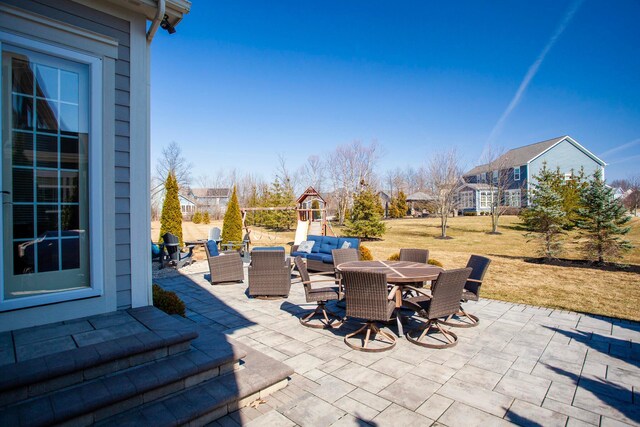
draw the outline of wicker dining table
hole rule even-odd
[[[401,309],[403,305],[403,294],[406,286],[419,282],[434,281],[443,270],[442,268],[427,264],[408,261],[383,261],[373,260],[371,261],[353,261],[340,264],[335,268],[339,271],[360,271],[381,272],[387,274],[387,282],[396,287],[395,296],[396,309],[395,312],[397,323],[399,337],[403,336],[402,318]]]

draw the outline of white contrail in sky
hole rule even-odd
[[[562,34],[581,5],[583,0],[578,0],[573,3],[561,22],[544,48],[533,64],[529,68],[517,91],[506,109],[492,130],[487,140],[487,144],[491,144],[500,132],[509,116],[512,112],[519,104],[523,95],[531,81],[538,71],[540,66],[551,49]]]
[[[622,151],[635,145],[640,144],[640,138],[629,142],[610,149],[600,154],[599,157],[605,157],[616,153]]]

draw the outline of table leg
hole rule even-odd
[[[398,331],[398,337],[403,338],[404,336],[401,311],[402,305],[402,287],[399,286],[396,292],[396,296],[395,300],[396,306],[395,312]]]

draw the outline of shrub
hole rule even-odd
[[[210,222],[210,218],[208,210],[207,212],[206,210],[202,216],[202,223],[205,224],[209,224]]]
[[[477,216],[477,212],[473,211],[465,211],[463,214],[463,216]]]
[[[437,266],[440,267],[444,267],[443,263],[436,259],[434,259],[430,258],[427,263],[431,265]]]
[[[231,242],[239,242],[237,247],[234,249],[240,249],[243,237],[242,230],[242,217],[236,191],[235,185],[223,220],[222,239],[223,244]]]
[[[360,245],[359,250],[360,252],[360,256],[361,260],[365,261],[369,260],[373,260],[373,257],[370,250],[365,246],[364,245]]]
[[[171,315],[175,313],[185,318],[185,303],[177,296],[175,292],[166,291],[156,284],[153,284],[152,289],[153,301],[153,305],[164,312]]]
[[[398,252],[395,253],[389,256],[387,260],[392,261],[398,261],[400,257],[400,253]]]
[[[195,212],[192,218],[192,222],[195,224],[200,224],[202,221],[202,214],[199,212]]]
[[[182,226],[182,214],[178,194],[178,184],[173,173],[170,173],[165,182],[165,198],[163,204],[160,223],[161,222],[159,241],[161,244],[163,241],[162,237],[165,233],[169,232],[178,237],[181,246],[183,245]]]

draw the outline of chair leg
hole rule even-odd
[[[474,327],[478,325],[480,320],[477,316],[465,312],[461,304],[459,310],[455,315],[451,315],[445,320],[440,322],[447,326],[453,327],[466,328]]]
[[[319,302],[316,308],[312,312],[305,316],[300,319],[300,323],[304,326],[312,328],[323,329],[329,329],[342,324],[342,318],[336,314],[326,309],[325,302]],[[316,315],[320,315],[321,319],[319,324],[310,322]]]
[[[361,328],[354,332],[346,335],[344,339],[345,344],[354,350],[366,352],[381,352],[391,350],[396,344],[396,338],[386,332],[379,329],[376,325],[374,321],[368,321]],[[375,341],[375,339],[371,340],[371,335],[375,336],[379,335],[386,339],[389,343],[385,346],[380,348],[372,348],[368,347],[369,341]],[[362,346],[358,346],[349,342],[349,339],[358,335],[366,331],[366,335]],[[383,340],[378,340],[383,342]]]
[[[434,348],[439,349],[452,347],[456,345],[458,340],[457,335],[452,332],[445,329],[440,326],[441,322],[436,319],[431,319],[425,324],[418,328],[408,331],[406,335],[407,340],[417,345],[429,348]],[[434,344],[422,341],[425,338],[436,334],[428,334],[432,329],[437,333],[442,334],[447,341],[442,344]],[[418,337],[413,336],[411,335],[417,332],[421,332]]]

